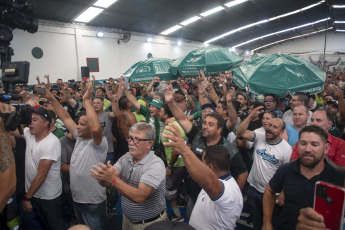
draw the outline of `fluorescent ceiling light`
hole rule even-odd
[[[150,37],[149,36],[146,40],[146,42],[152,42],[152,38]]]
[[[181,46],[182,44],[181,40],[180,42],[179,40],[177,43],[178,46]]]
[[[330,28],[317,31],[309,33],[296,36],[281,40],[271,43],[265,45],[254,49],[251,51],[255,51],[272,45],[278,44],[282,42],[297,38],[309,36],[314,34],[323,32],[327,30],[333,29],[333,27],[330,27]]]
[[[80,22],[84,22],[86,23],[90,21],[98,15],[103,11],[103,9],[94,7],[90,7],[87,9],[78,16],[74,21]]]
[[[98,7],[107,8],[115,2],[118,0],[99,0],[94,4],[93,5]]]
[[[340,23],[338,24],[345,23],[345,21],[334,21],[334,23]]]
[[[200,14],[201,16],[205,17],[220,11],[224,9],[224,7],[220,6],[217,7],[207,11]]]
[[[165,35],[167,35],[174,32],[182,27],[181,25],[176,25],[172,27],[160,33],[160,34]]]
[[[345,30],[337,29],[336,32],[345,32]]]
[[[286,17],[293,14],[299,13],[306,10],[319,5],[325,2],[325,0],[322,0],[316,3],[294,11],[284,14],[264,20],[246,25],[230,31],[223,34],[217,36],[211,39],[206,41],[205,43],[210,43],[232,34],[240,31],[257,25],[263,23],[270,21],[276,20],[283,17]],[[229,4],[233,2],[228,3]],[[237,1],[232,1],[235,2]]]
[[[345,5],[332,5],[333,8],[345,8]]]
[[[234,6],[242,3],[248,1],[246,0],[234,0],[236,1],[232,1],[230,2],[225,4],[225,6],[229,7],[233,7]]]
[[[180,23],[180,24],[185,26],[194,22],[200,19],[202,17],[196,16],[193,17],[188,19]]]
[[[308,26],[319,23],[320,22],[326,21],[330,19],[331,18],[326,18],[324,19],[323,19],[309,23],[304,24],[299,26],[294,27],[279,31],[264,35],[247,41],[234,46],[232,46],[236,48],[238,47],[252,42],[257,40],[265,38],[271,36],[286,32],[300,28]]]
[[[104,36],[104,32],[99,31],[96,35],[96,37],[100,37],[100,38]]]

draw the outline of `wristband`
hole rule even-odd
[[[23,199],[23,201],[31,201],[33,199],[31,198],[27,198],[24,194]]]
[[[115,184],[117,179],[119,176],[115,176],[117,177],[111,182],[109,183],[112,185],[114,185]]]

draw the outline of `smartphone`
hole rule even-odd
[[[324,217],[324,221],[327,229],[338,230],[342,229],[343,224],[344,210],[345,192],[345,188],[328,183],[320,181],[315,183],[314,204],[314,210],[316,211]]]
[[[37,89],[37,93],[41,95],[46,95],[46,88],[44,87],[39,88]]]

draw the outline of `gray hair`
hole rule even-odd
[[[159,91],[156,91],[152,94],[159,96],[160,97],[160,101],[164,103],[165,100],[164,93],[163,93]]]
[[[145,131],[146,135],[146,138],[154,141],[156,136],[155,130],[153,126],[145,122],[140,122],[131,126],[129,133],[135,132],[138,131]]]

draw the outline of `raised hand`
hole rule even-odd
[[[86,86],[87,90],[84,95],[83,98],[83,100],[90,100],[91,98],[91,96],[93,92],[93,87],[92,83],[90,79],[87,79],[87,83]]]
[[[163,91],[164,92],[165,100],[166,103],[173,102],[174,100],[174,96],[175,92],[173,90],[172,86],[168,84],[166,84]]]

